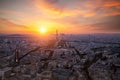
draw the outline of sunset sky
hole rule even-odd
[[[56,29],[61,33],[73,34],[90,33],[116,33],[120,32],[120,0],[0,0],[0,34],[32,34],[37,33],[37,34],[41,31],[39,30],[41,27],[45,27],[47,29],[47,33],[53,33],[57,30]]]

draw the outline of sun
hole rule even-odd
[[[39,31],[41,32],[39,33],[46,33],[47,31],[46,27],[41,27]]]

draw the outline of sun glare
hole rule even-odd
[[[45,27],[41,27],[40,30],[41,33],[46,33],[47,29]]]

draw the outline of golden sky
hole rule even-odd
[[[56,29],[61,33],[72,34],[91,33],[116,33],[120,32],[120,0],[0,0],[0,33],[6,34],[4,33],[11,34],[26,34],[39,33],[41,27],[45,27],[47,29],[47,33],[51,34],[54,33],[55,33]]]

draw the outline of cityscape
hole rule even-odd
[[[120,80],[120,0],[0,0],[0,80]]]
[[[24,35],[5,35],[0,37],[0,65],[0,76],[1,80],[119,80],[120,78],[119,74],[120,72],[120,38],[119,34],[104,34],[104,37],[103,34],[88,34],[84,35],[61,35],[61,39],[60,36],[56,39],[56,37],[53,37],[53,39],[48,41],[48,42],[41,41],[35,38],[35,37],[31,38],[30,36]]]

